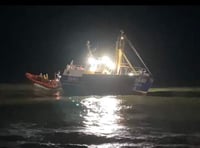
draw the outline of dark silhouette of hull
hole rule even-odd
[[[66,76],[62,76],[61,81],[65,96],[66,95],[72,96],[89,95],[121,95],[140,94],[146,94],[151,86],[153,82],[153,80],[151,77],[142,75],[138,76],[134,76],[116,75],[83,75],[82,77]]]

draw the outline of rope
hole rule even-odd
[[[152,75],[152,74],[148,68],[145,64],[141,57],[140,56],[136,49],[128,39],[125,34],[124,36],[128,42],[128,43],[137,56],[140,60],[149,73]]]

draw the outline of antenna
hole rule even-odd
[[[87,47],[89,54],[89,56],[93,56],[91,50],[90,45],[90,41],[87,41]]]

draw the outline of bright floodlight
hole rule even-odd
[[[89,57],[88,59],[88,63],[92,65],[92,64],[96,64],[96,60],[92,57]]]
[[[90,66],[89,70],[93,72],[95,72],[97,68],[98,61],[94,58],[93,57],[89,57],[88,60],[88,64],[89,62]]]
[[[116,66],[113,62],[111,62],[106,65],[112,70],[113,70],[117,67]]]
[[[135,75],[131,72],[127,74],[130,76],[132,76]]]
[[[91,72],[95,72],[97,68],[96,65],[92,65],[89,69]]]
[[[102,63],[106,65],[106,66],[112,70],[116,69],[115,68],[115,62],[114,64],[108,56],[103,56],[102,59]]]

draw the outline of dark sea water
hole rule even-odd
[[[0,87],[0,148],[48,148],[88,147],[95,148],[140,147],[162,147],[166,148],[177,147],[200,147],[200,88],[153,88],[147,96],[139,96],[135,95],[127,96],[96,96],[70,97],[62,96],[62,91],[53,92],[43,91],[37,89],[31,85],[2,85]]]

